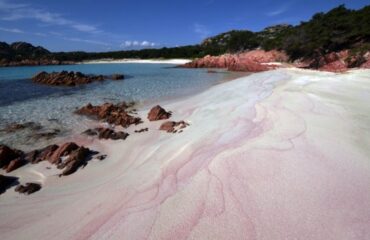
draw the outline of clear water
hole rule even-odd
[[[72,129],[83,129],[86,122],[82,117],[73,114],[74,110],[88,103],[101,104],[105,102],[136,101],[143,104],[151,103],[156,104],[159,100],[186,96],[206,89],[230,77],[229,73],[211,74],[204,69],[189,69],[175,68],[171,65],[165,64],[140,64],[127,63],[123,64],[88,64],[61,66],[45,66],[0,68],[0,130],[9,123],[35,122],[44,126],[43,131],[58,129],[65,135],[70,133]],[[101,82],[75,87],[58,87],[35,84],[30,79],[33,75],[41,71],[63,71],[79,71],[86,74],[103,74],[124,73],[127,79],[121,81],[114,81],[108,80]],[[11,134],[0,132],[0,142],[11,145],[34,145],[35,139],[28,137],[29,133],[22,131]]]

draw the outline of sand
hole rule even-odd
[[[27,166],[17,170],[12,174],[28,180],[40,181],[44,185],[41,191],[29,196],[18,195],[12,188],[0,197],[0,239],[177,239],[267,239],[324,239],[329,240],[370,239],[370,70],[358,70],[342,74],[293,69],[280,69],[252,75],[218,85],[200,94],[179,101],[167,102],[163,107],[174,112],[172,120],[184,120],[192,124],[181,134],[170,134],[157,130],[162,121],[143,124],[128,130],[131,134],[125,142],[89,140],[84,143],[109,155],[105,161],[92,160],[85,168],[70,176],[58,178],[54,169],[46,170],[44,165]],[[149,126],[149,133],[132,134],[133,130]],[[142,109],[138,114],[145,118],[148,109]]]

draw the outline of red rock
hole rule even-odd
[[[39,150],[35,150],[30,152],[25,155],[25,160],[32,163],[33,164],[37,163],[41,161],[47,160],[51,158],[53,154],[59,147],[58,145],[52,144],[54,145],[50,145],[44,148]]]
[[[8,165],[12,160],[17,158],[21,156],[22,154],[22,152],[18,150],[12,149],[5,145],[0,145],[0,168],[6,168]]]
[[[100,120],[104,120],[111,124],[120,125],[126,128],[134,124],[136,125],[142,122],[140,118],[129,115],[127,111],[130,106],[124,102],[115,105],[110,103],[106,103],[102,105],[98,106],[94,106],[89,104],[76,111],[77,114],[85,115],[89,116],[93,116]]]
[[[80,147],[76,144],[72,142],[69,142],[62,145],[56,150],[53,152],[52,156],[48,159],[47,159],[50,163],[55,164],[56,164],[60,163],[61,159],[61,157],[67,156],[68,155],[73,151],[79,148]]]
[[[27,183],[24,185],[18,185],[15,189],[15,191],[21,193],[26,194],[28,195],[36,192],[40,190],[41,189],[41,185],[37,183]]]
[[[266,52],[262,50],[254,50],[252,51],[246,52],[239,54],[226,54],[219,56],[205,56],[205,57],[183,65],[183,67],[196,68],[225,68],[231,71],[240,71],[257,72],[269,70],[274,68],[277,66],[266,65],[263,63],[277,62],[281,62],[288,61],[287,55],[281,52],[275,50]]]
[[[76,149],[72,152],[70,154],[67,160],[57,166],[61,169],[65,168],[61,175],[65,176],[73,173],[77,171],[79,167],[86,165],[87,161],[87,159],[89,156],[91,152],[88,148],[81,146]]]
[[[8,173],[13,171],[21,167],[27,163],[26,161],[20,158],[16,158],[18,159],[15,159],[11,161],[10,162],[6,168],[5,172],[6,171]]]
[[[43,84],[58,86],[74,86],[83,84],[87,84],[96,81],[101,81],[105,79],[119,80],[124,78],[125,77],[121,74],[114,74],[110,76],[96,75],[87,75],[83,74],[80,72],[72,72],[63,71],[61,72],[55,72],[49,73],[45,72],[41,72],[35,75],[32,79],[35,82]]]
[[[148,117],[149,121],[154,121],[167,119],[171,117],[171,112],[165,112],[167,111],[160,106],[158,104],[157,106],[153,107],[148,114]]]
[[[160,127],[160,130],[166,131],[170,133],[176,133],[177,131],[186,127],[190,125],[189,124],[183,121],[178,122],[170,121],[166,121],[168,122],[164,122]]]

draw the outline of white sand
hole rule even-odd
[[[100,60],[85,61],[80,63],[83,64],[95,64],[114,63],[137,63],[156,64],[172,64],[179,65],[191,62],[191,60],[187,59],[170,59],[166,60],[158,59],[121,59],[117,60],[107,59],[102,59]]]
[[[174,112],[172,119],[188,121],[191,125],[182,134],[170,134],[156,130],[162,121],[143,124],[134,128],[150,127],[149,133],[131,134],[125,142],[95,141],[89,146],[108,153],[109,157],[103,161],[93,161],[85,168],[70,176],[61,178],[47,172],[42,166],[30,166],[15,171],[13,175],[41,181],[44,185],[41,191],[29,196],[18,195],[12,188],[0,197],[0,239],[177,239],[275,239],[324,239],[329,240],[370,239],[370,70],[362,70],[341,74],[292,69],[280,69],[252,75],[216,86],[205,92],[181,101],[165,104],[165,108]],[[146,117],[147,109],[139,112],[142,117]]]

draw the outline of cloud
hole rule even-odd
[[[50,12],[45,10],[31,7],[27,4],[18,4],[10,3],[5,0],[0,0],[0,12],[4,13],[1,19],[8,21],[15,21],[23,19],[32,19],[48,24],[52,25],[67,26],[81,32],[92,33],[101,33],[101,31],[95,26],[78,22],[64,18],[61,14],[57,13]]]
[[[158,45],[159,44],[153,43],[155,42],[143,41],[142,42],[136,41],[132,41],[128,40],[121,43],[120,47],[123,48],[137,48],[154,47]]]
[[[0,31],[2,31],[14,33],[25,33],[25,32],[19,29],[15,28],[6,28],[0,27]]]
[[[112,45],[106,42],[99,41],[88,39],[75,38],[71,37],[73,38],[68,37],[64,37],[63,39],[68,41],[79,42],[91,44],[105,46],[110,46]]]
[[[278,8],[269,12],[267,12],[264,14],[270,17],[273,17],[278,16],[288,11],[292,4],[294,4],[294,1],[289,1],[291,2],[288,2],[282,5]]]
[[[203,39],[207,37],[211,34],[211,31],[205,26],[201,24],[196,23],[193,25],[193,29],[195,33],[199,35],[199,37]]]

